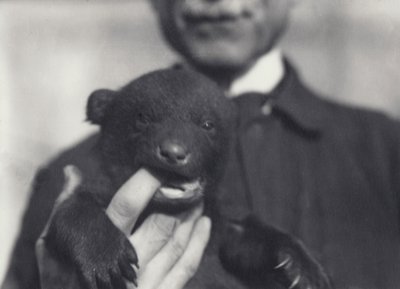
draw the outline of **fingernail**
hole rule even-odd
[[[69,181],[71,177],[72,171],[72,166],[70,165],[68,165],[64,167],[63,170],[65,181]]]
[[[203,216],[197,221],[202,223],[200,224],[205,227],[203,228],[206,230],[210,230],[212,226],[212,223],[210,218],[206,216]]]

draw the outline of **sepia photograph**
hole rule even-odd
[[[168,289],[400,289],[400,83],[400,3],[395,0],[0,0],[0,289],[7,289]]]

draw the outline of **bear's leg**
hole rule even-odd
[[[100,206],[88,192],[77,192],[65,201],[61,203],[52,219],[46,239],[46,245],[51,253],[62,263],[69,264],[77,269],[78,275],[84,287],[89,289],[106,288],[126,288],[124,278],[134,283],[136,282],[136,274],[131,264],[138,266],[138,261],[136,253],[133,247],[124,233],[114,226]]]
[[[332,286],[328,277],[321,266],[307,251],[305,247],[301,242],[290,235],[262,223],[255,216],[251,216],[242,221],[230,222],[227,226],[220,249],[220,256],[221,262],[225,268],[251,287],[256,287],[265,288],[266,284],[272,284],[277,283],[283,286],[283,288],[298,289],[331,289]]]

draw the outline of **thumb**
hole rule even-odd
[[[82,177],[81,173],[78,168],[72,165],[68,165],[64,167],[64,180],[65,180],[63,189],[61,193],[55,202],[54,209],[52,210],[55,210],[59,204],[60,204],[71,196],[74,192],[76,188],[80,185],[82,181]]]
[[[41,288],[49,289],[53,287],[54,284],[58,284],[64,288],[76,288],[77,284],[76,276],[73,273],[73,271],[65,265],[59,262],[48,252],[46,245],[45,239],[52,217],[60,204],[71,196],[82,181],[82,175],[78,168],[72,165],[68,165],[64,167],[64,186],[62,191],[56,200],[53,209],[46,225],[35,245],[35,251],[39,272]]]
[[[41,234],[41,238],[47,235],[48,228],[52,218],[57,209],[59,205],[67,199],[74,193],[76,188],[79,186],[82,181],[82,177],[81,173],[78,168],[72,165],[68,165],[64,167],[64,186],[60,194],[55,201],[53,208],[48,221],[44,229]]]
[[[148,204],[157,189],[161,184],[159,180],[152,175],[148,170],[141,168],[122,186],[114,196],[106,210],[106,213],[115,226],[122,230],[127,235],[129,235],[140,214]]]

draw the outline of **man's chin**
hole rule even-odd
[[[209,70],[234,71],[239,71],[247,68],[252,61],[250,56],[244,55],[241,51],[237,50],[229,49],[223,46],[213,46],[209,45],[211,46],[205,47],[203,45],[202,49],[197,49],[199,48],[189,50],[185,55],[188,61],[194,64],[194,66],[202,69]]]

